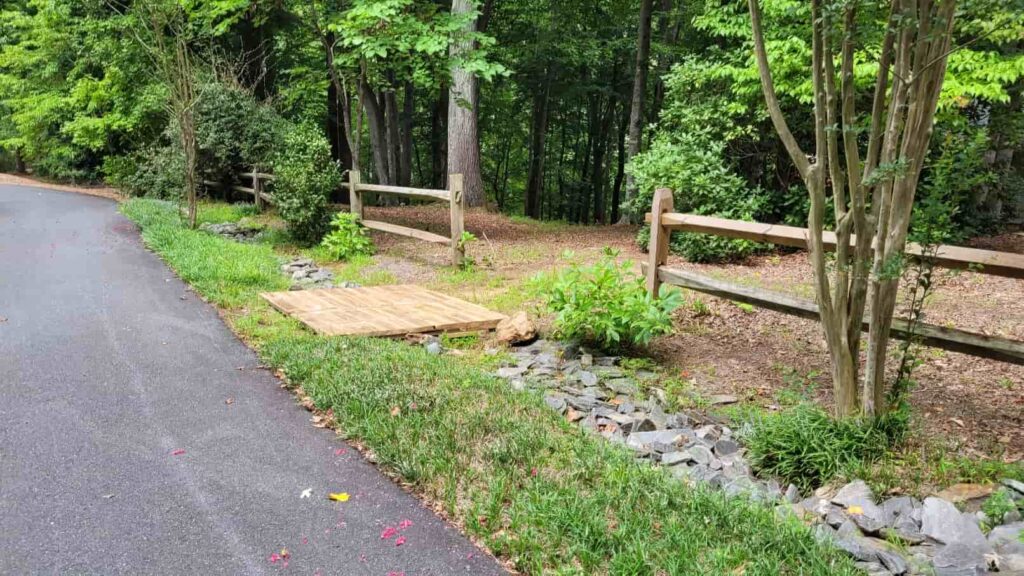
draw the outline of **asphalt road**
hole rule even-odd
[[[503,574],[497,562],[383,476],[331,432],[312,427],[308,415],[273,375],[259,368],[256,355],[235,338],[211,307],[204,303],[155,256],[144,248],[134,225],[117,213],[114,201],[34,188],[0,186],[0,574],[223,574],[390,575]],[[384,529],[410,520],[403,545],[381,537]],[[348,503],[327,501],[327,492],[350,492]],[[287,559],[271,558],[287,548]]]

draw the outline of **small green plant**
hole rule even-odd
[[[1011,496],[1007,488],[1001,488],[996,491],[986,500],[982,506],[982,510],[989,519],[992,524],[989,528],[1000,525],[1005,515],[1017,510],[1017,505]]]
[[[756,418],[751,423],[751,430],[745,437],[752,466],[764,474],[778,477],[805,490],[811,490],[840,475],[845,475],[859,466],[883,456],[891,444],[890,438],[883,428],[858,419],[835,420],[824,410],[810,403],[803,403],[789,410]]]
[[[356,256],[364,256],[373,254],[374,244],[366,233],[365,229],[359,222],[356,214],[340,212],[335,214],[330,225],[332,230],[322,239],[321,246],[333,259],[347,261]]]
[[[558,337],[582,340],[606,348],[618,348],[624,345],[646,345],[656,336],[672,331],[672,313],[681,303],[681,296],[676,289],[663,290],[661,298],[653,298],[646,292],[642,278],[633,273],[631,262],[617,263],[618,252],[606,247],[602,260],[591,266],[584,267],[574,264],[552,275],[540,275],[533,280],[534,289],[547,310],[556,314],[554,325]]]
[[[752,305],[747,303],[733,301],[734,305],[742,311],[748,314],[752,314],[756,312],[756,308]]]
[[[704,300],[696,296],[690,303],[690,307],[697,316],[705,316],[711,314],[711,309]]]

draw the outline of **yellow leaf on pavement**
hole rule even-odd
[[[346,492],[342,492],[340,493],[329,493],[327,497],[331,500],[341,502],[347,502],[351,496]]]

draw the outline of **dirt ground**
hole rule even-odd
[[[761,309],[743,310],[730,301],[688,292],[688,304],[677,311],[677,333],[658,339],[652,346],[653,357],[683,377],[692,380],[699,395],[730,394],[772,409],[794,393],[811,397],[827,406],[832,392],[826,348],[816,322]],[[446,248],[391,235],[373,234],[380,251],[375,264],[401,281],[441,286],[462,297],[506,310],[529,304],[521,298],[499,298],[501,292],[521,292],[524,278],[564,262],[560,256],[569,249],[582,261],[597,259],[605,245],[618,249],[622,257],[639,261],[645,258],[633,241],[637,228],[625,226],[582,227],[556,223],[532,223],[482,211],[467,213],[467,228],[480,239],[468,249],[480,268],[475,274],[439,276],[447,257]],[[964,455],[987,455],[1009,461],[1024,460],[1024,367],[925,347],[919,354],[923,362],[914,375],[918,384],[912,394],[917,424],[926,436],[948,440]],[[1024,341],[1024,281],[942,269],[936,273],[936,285],[925,306],[926,322]],[[804,253],[779,251],[724,265],[697,265],[672,256],[669,263],[719,278],[812,299],[811,269]],[[438,207],[368,208],[368,217],[423,228],[446,235],[448,212]],[[1024,234],[1014,233],[973,241],[975,247],[1024,253]]]
[[[43,187],[54,190],[98,196],[116,200],[120,200],[124,197],[116,189],[100,186],[67,185],[51,183],[41,179],[26,175],[19,175],[0,173],[0,184],[17,185],[31,187]]]

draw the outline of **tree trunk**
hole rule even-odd
[[[477,117],[478,113],[476,84],[477,80],[474,74],[457,66],[452,69],[451,91],[448,112],[448,159],[449,173],[464,175],[464,197],[468,207],[483,206],[485,200],[480,164],[480,150],[477,129]],[[472,40],[464,36],[455,41],[451,49],[451,55],[456,58],[472,50]],[[466,14],[476,9],[473,0],[452,0],[452,15]],[[475,32],[476,23],[475,19],[465,26],[463,33]]]
[[[24,174],[26,171],[26,166],[21,148],[19,147],[14,149],[15,159],[15,172],[19,174]]]
[[[447,172],[447,115],[449,96],[449,91],[446,86],[442,86],[438,97],[435,101],[432,111],[431,128],[431,185],[436,189],[445,188],[445,176]]]
[[[628,118],[628,109],[624,104],[620,122],[617,125],[617,169],[612,193],[611,222],[618,223],[620,219],[621,192],[625,176],[626,144],[626,138]]]
[[[400,156],[398,186],[410,186],[412,179],[412,166],[414,149],[413,136],[413,126],[415,109],[414,88],[411,81],[406,81],[404,85],[403,106],[400,125]]]
[[[546,137],[549,109],[548,93],[550,78],[550,70],[545,75],[545,80],[541,89],[534,95],[532,113],[530,155],[528,175],[525,199],[525,215],[538,220],[541,216],[541,201],[544,190],[544,166]]]
[[[644,103],[648,72],[651,35],[652,7],[653,0],[641,0],[641,6],[637,42],[636,61],[631,106],[627,155],[627,161],[641,152],[642,132],[644,117]],[[635,181],[631,174],[626,175],[626,193],[625,202],[629,202],[636,197],[637,193]],[[634,218],[632,214],[622,214],[622,222],[626,223]]]
[[[402,157],[401,150],[400,117],[401,113],[398,106],[397,96],[393,89],[388,89],[382,93],[385,113],[388,161],[390,183],[401,186],[400,175],[403,170],[401,163]]]
[[[369,87],[364,78],[360,78],[359,85],[362,103],[367,117],[371,147],[373,155],[375,171],[380,184],[391,184],[387,150],[387,132],[384,112],[378,103],[377,96],[373,90]]]
[[[333,52],[329,49],[325,49],[325,61],[328,71],[329,82],[327,92],[327,116],[325,129],[331,146],[332,158],[340,162],[344,169],[352,168],[353,161],[344,120],[343,105],[348,106],[347,101],[342,105],[343,92],[340,86],[340,82],[334,69],[334,63]],[[325,45],[332,46],[335,42],[334,33],[327,33]]]

